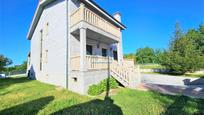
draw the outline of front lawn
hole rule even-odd
[[[175,96],[165,95],[154,92],[146,92],[128,89],[124,88],[120,88],[109,98],[104,99],[103,95],[93,98],[95,97],[82,96],[55,86],[49,85],[36,81],[32,80],[28,80],[23,77],[17,77],[19,78],[0,79],[0,114],[6,115],[19,114],[69,114],[73,115],[91,114],[95,115],[102,114],[102,115],[107,114],[118,115],[122,114],[127,115],[144,115],[173,114],[204,114],[204,100],[198,99],[193,99],[183,96]]]

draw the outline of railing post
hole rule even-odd
[[[85,6],[82,2],[80,5],[80,10],[81,18],[80,16],[81,20],[84,20],[85,14],[84,16],[85,13],[84,12]]]

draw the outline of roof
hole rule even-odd
[[[29,30],[28,35],[27,33],[27,38],[30,40],[32,37],[36,27],[43,11],[45,6],[50,3],[56,0],[40,0],[35,13],[31,24]],[[92,0],[79,0],[82,2],[91,6],[103,14],[114,23],[120,27],[122,29],[126,29],[126,28],[122,23],[117,20],[111,15],[108,13],[102,8],[98,5]]]

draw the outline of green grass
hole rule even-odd
[[[159,93],[153,92],[146,92],[134,90],[123,88],[118,89],[117,93],[109,98],[103,98],[103,95],[95,97],[82,96],[66,90],[50,85],[45,84],[38,81],[28,80],[23,77],[17,77],[19,78],[0,79],[0,115],[24,114],[57,114],[83,115],[90,114],[96,115],[100,114],[107,115],[105,114],[118,115],[144,115],[173,114],[204,114],[204,100],[198,99],[193,99],[183,96],[176,96],[164,95]]]
[[[185,76],[198,78],[204,78],[204,74],[192,73],[188,73],[186,74],[185,75]]]
[[[163,69],[164,67],[158,64],[139,64],[141,70],[142,69]]]

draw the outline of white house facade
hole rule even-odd
[[[112,16],[91,0],[40,0],[27,36],[31,43],[29,56],[28,59],[28,71],[30,78],[58,86],[61,86],[75,92],[82,94],[86,94],[89,86],[98,83],[109,76],[113,77],[124,86],[129,87],[135,87],[140,82],[139,77],[139,71],[135,69],[133,61],[123,59],[122,36],[122,30],[127,29],[121,22],[121,18],[120,13],[116,13]]]

